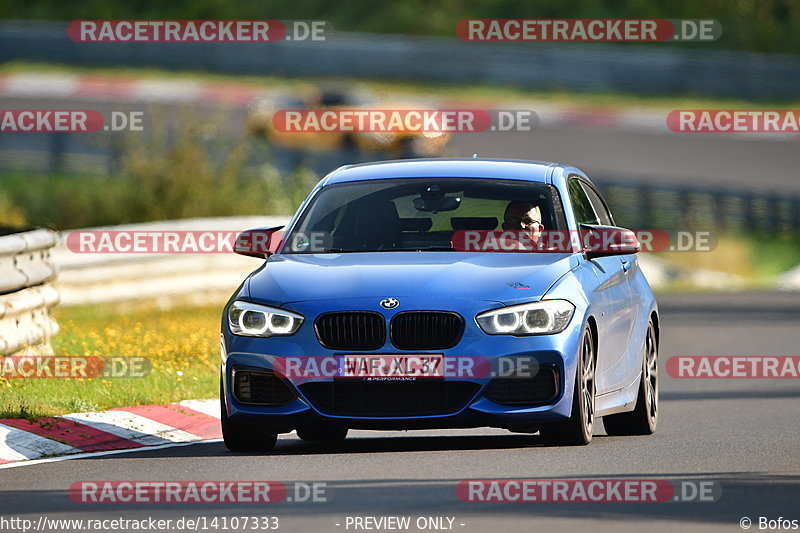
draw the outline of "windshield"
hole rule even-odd
[[[558,193],[555,188],[547,184],[514,180],[462,178],[403,178],[372,180],[337,184],[323,188],[305,209],[291,233],[287,236],[282,253],[332,253],[394,251],[454,251],[453,235],[464,231],[525,230],[565,230],[566,223]]]

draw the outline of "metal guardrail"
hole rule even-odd
[[[800,234],[800,196],[754,188],[750,190],[682,184],[669,185],[658,179],[637,182],[594,176],[593,181],[600,188],[612,211],[618,224],[635,229],[688,230],[708,230],[721,233],[762,234],[797,238]]]
[[[54,259],[59,268],[57,286],[62,306],[87,305],[124,302],[151,301],[162,307],[178,304],[201,305],[222,305],[246,276],[261,265],[258,260],[231,253],[188,254],[150,253],[77,253],[66,246],[71,233],[65,230],[62,234],[62,243],[52,250]],[[289,217],[252,216],[248,217],[221,217],[169,220],[86,229],[92,231],[146,232],[161,231],[204,231],[239,232],[252,228],[285,225]]]
[[[11,355],[25,351],[33,351],[40,354],[51,354],[50,338],[59,332],[58,324],[50,315],[50,309],[58,303],[59,297],[57,290],[48,283],[56,277],[57,270],[49,251],[59,242],[56,232],[44,229],[30,231],[0,236],[0,355]]]

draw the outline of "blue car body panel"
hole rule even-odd
[[[335,422],[347,427],[376,429],[468,427],[510,427],[558,420],[570,416],[580,339],[585,327],[591,324],[597,339],[597,416],[633,410],[641,374],[643,350],[649,319],[657,315],[656,301],[634,255],[601,257],[590,260],[581,253],[366,252],[338,254],[274,254],[252,273],[233,295],[229,303],[238,300],[278,307],[303,315],[306,319],[297,333],[287,337],[245,337],[233,335],[224,316],[222,323],[222,370],[225,406],[231,419],[266,424],[282,432],[317,422]],[[342,353],[322,346],[314,330],[315,319],[321,314],[339,310],[367,310],[381,313],[388,323],[395,314],[407,310],[456,311],[466,323],[461,341],[451,349],[435,350],[446,358],[475,357],[493,358],[515,356],[533,358],[541,364],[554,364],[558,370],[558,395],[550,404],[531,407],[500,405],[483,396],[491,380],[481,376],[471,380],[480,386],[463,408],[444,414],[416,414],[412,416],[336,415],[320,410],[291,379],[287,379],[297,396],[292,402],[274,408],[239,404],[231,390],[232,368],[273,369],[277,357],[330,357]],[[570,230],[578,229],[569,199],[567,180],[572,175],[588,180],[580,170],[562,165],[517,161],[431,159],[366,164],[338,169],[319,182],[288,227],[290,231],[308,202],[325,187],[344,182],[406,177],[445,177],[522,180],[550,184],[558,190]],[[575,304],[575,312],[566,330],[553,335],[523,336],[489,335],[483,332],[474,318],[483,311],[545,299],[565,299]],[[388,342],[370,353],[396,354],[405,353]],[[380,307],[378,302],[387,297],[398,298],[400,307],[388,310]],[[318,381],[331,381],[331,377],[318,377]]]

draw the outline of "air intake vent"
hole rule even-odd
[[[270,371],[256,371],[244,369],[234,369],[233,379],[235,399],[241,404],[259,406],[280,406],[290,403],[296,396],[287,383]]]
[[[418,416],[447,414],[459,411],[477,392],[480,387],[477,383],[462,381],[418,380],[416,381],[353,381],[311,382],[300,386],[301,390],[321,412],[330,414],[364,416]]]
[[[559,394],[559,373],[556,366],[548,364],[541,366],[536,374],[530,377],[507,377],[495,379],[488,387],[485,396],[488,400],[502,405],[517,406],[534,406],[547,405],[553,402]]]

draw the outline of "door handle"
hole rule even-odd
[[[623,270],[626,274],[629,271],[632,265],[632,262],[627,260],[623,260],[621,261]]]

